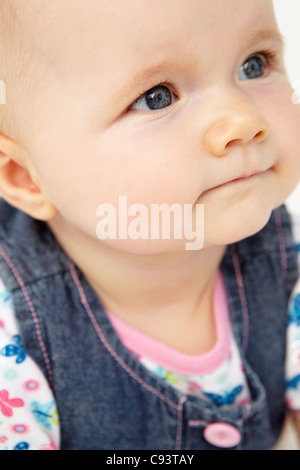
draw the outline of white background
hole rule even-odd
[[[286,66],[292,83],[299,81],[300,84],[300,0],[273,0],[278,23],[280,30],[286,41]],[[300,213],[300,183],[286,203],[292,212]],[[298,84],[297,92],[300,98],[300,89]],[[299,159],[300,157],[300,144],[299,146]]]

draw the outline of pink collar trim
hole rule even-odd
[[[175,350],[137,330],[110,313],[108,315],[113,327],[124,345],[131,351],[139,356],[144,357],[167,369],[183,374],[196,375],[201,375],[209,373],[213,371],[223,363],[229,356],[231,341],[231,331],[228,306],[225,288],[220,270],[217,277],[214,289],[214,296],[213,300],[215,321],[217,337],[216,343],[212,349],[206,353],[201,355],[188,355]]]

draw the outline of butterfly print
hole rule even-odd
[[[24,406],[24,403],[22,399],[18,398],[9,398],[9,394],[7,390],[1,390],[0,393],[0,409],[3,415],[7,417],[11,417],[13,414],[13,410],[11,409],[15,407],[18,408]]]
[[[224,395],[220,395],[215,393],[211,393],[203,392],[205,396],[206,396],[212,400],[218,407],[226,405],[232,405],[234,402],[236,397],[240,394],[243,389],[242,385],[235,387],[231,392],[227,393],[227,391]]]
[[[13,344],[9,344],[1,349],[0,353],[4,356],[9,357],[17,356],[16,357],[16,363],[19,364],[23,363],[26,358],[26,354],[23,347],[21,339],[19,335],[14,335],[11,340],[15,343]]]

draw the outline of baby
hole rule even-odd
[[[1,32],[0,79],[6,84],[6,103],[0,107],[0,272],[1,286],[0,372],[0,443],[3,449],[265,449],[275,446],[282,429],[287,403],[294,412],[300,409],[300,392],[292,400],[288,394],[285,362],[288,301],[297,278],[297,262],[290,217],[282,204],[297,185],[300,175],[300,112],[294,103],[283,60],[283,42],[277,27],[271,0],[185,0],[128,0],[25,0],[0,0]],[[164,236],[167,217],[155,235],[149,227],[158,204],[168,209],[170,233]],[[202,245],[187,250],[187,243],[203,229]]]

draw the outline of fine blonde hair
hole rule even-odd
[[[37,90],[42,82],[44,73],[46,69],[41,56],[38,52],[38,48],[33,46],[39,42],[35,35],[35,21],[38,19],[32,15],[30,8],[31,0],[0,0],[0,79],[5,87],[5,104],[0,103],[0,133],[5,135],[16,141],[21,141],[24,137],[32,134],[32,130],[30,126],[30,114],[28,110],[30,104],[33,100]]]

